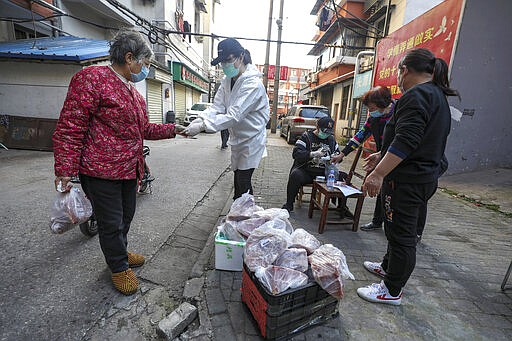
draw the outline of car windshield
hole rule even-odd
[[[191,108],[191,110],[199,111],[203,111],[207,109],[210,106],[207,104],[201,103],[198,103],[194,104]]]
[[[328,109],[324,108],[302,108],[301,111],[300,116],[304,117],[305,118],[320,118],[324,117],[329,116],[329,114]]]

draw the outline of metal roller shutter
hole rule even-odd
[[[149,119],[149,123],[163,123],[162,102],[162,96],[161,83],[148,80],[147,83],[147,92]]]
[[[201,93],[197,91],[194,91],[193,89],[193,103],[201,102],[200,101]]]
[[[186,112],[186,90],[185,86],[182,85],[177,83],[174,83],[175,95],[175,108],[176,118],[180,121],[178,122],[183,122]]]

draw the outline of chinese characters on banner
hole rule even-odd
[[[374,77],[374,86],[387,86],[391,91],[393,98],[398,98],[402,95],[397,84],[397,66],[402,57],[410,50],[416,48],[426,48],[432,51],[436,57],[443,59],[450,66],[452,55],[454,51],[455,43],[457,36],[464,0],[446,0],[430,10],[381,40],[378,42],[376,62]]]
[[[280,80],[287,80],[288,78],[288,67],[286,66],[280,66]],[[268,72],[268,79],[269,79],[273,80],[274,78],[276,66],[274,65],[269,65]]]

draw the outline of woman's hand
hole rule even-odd
[[[175,124],[174,128],[175,134],[177,134],[187,136],[183,133],[186,128],[185,126],[179,124]]]
[[[57,176],[54,181],[56,191],[64,193],[65,192],[69,192],[72,187],[72,184],[70,183],[71,177],[67,177]]]
[[[371,154],[366,158],[364,159],[366,162],[363,167],[363,168],[366,172],[370,172],[374,170],[378,163],[379,163],[381,156],[380,152],[376,152],[376,153]]]
[[[365,196],[367,195],[371,197],[374,197],[379,194],[383,181],[383,176],[382,176],[375,172],[371,172],[366,178],[363,184],[361,189],[363,193]]]

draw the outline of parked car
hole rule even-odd
[[[186,111],[186,115],[184,119],[184,125],[186,126],[188,125],[199,116],[197,115],[212,106],[212,103],[200,102],[194,104],[191,108]]]
[[[280,135],[286,138],[286,141],[290,144],[294,144],[298,137],[299,137],[307,130],[314,130],[316,127],[316,123],[319,118],[330,116],[328,108],[320,105],[296,105],[291,107],[287,114],[281,119],[281,126]]]

